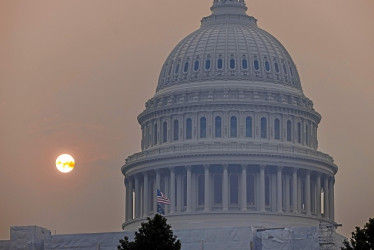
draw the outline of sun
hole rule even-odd
[[[63,173],[67,173],[71,172],[74,168],[75,167],[75,163],[74,159],[71,155],[67,154],[61,154],[56,160],[56,167],[59,171]]]

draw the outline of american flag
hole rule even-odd
[[[171,204],[169,199],[158,189],[157,190],[157,203],[165,204],[169,205]]]

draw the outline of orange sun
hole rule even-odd
[[[63,173],[67,173],[71,172],[74,168],[75,167],[75,163],[74,159],[71,155],[67,154],[61,154],[56,160],[56,166],[59,171]]]

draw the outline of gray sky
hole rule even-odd
[[[0,5],[0,239],[8,239],[10,225],[39,225],[60,233],[120,231],[124,216],[124,184],[120,169],[126,157],[140,150],[140,130],[136,117],[143,110],[145,101],[153,96],[161,67],[168,54],[181,39],[199,27],[201,17],[210,15],[211,0],[161,0],[157,1],[113,0],[108,1],[92,0],[1,0]],[[289,51],[298,67],[305,95],[314,101],[316,110],[322,114],[322,121],[319,127],[319,150],[332,155],[340,168],[336,178],[336,221],[344,225],[339,231],[348,236],[357,224],[362,226],[370,217],[374,217],[374,135],[373,131],[374,117],[374,2],[370,0],[281,0],[247,0],[248,13],[258,19],[259,26],[277,37]],[[61,153],[71,153],[78,163],[72,173],[64,175],[56,171],[55,160]]]

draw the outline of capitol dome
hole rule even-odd
[[[159,91],[168,87],[197,82],[201,82],[220,80],[229,81],[231,80],[253,82],[259,82],[265,86],[270,83],[291,87],[302,92],[300,81],[296,67],[289,54],[279,41],[270,34],[258,27],[256,18],[245,15],[246,6],[244,2],[232,1],[225,2],[215,2],[212,8],[212,15],[208,17],[203,18],[201,28],[184,38],[174,49],[168,57],[162,68],[157,89]],[[228,7],[226,2],[230,2],[230,11],[223,11]]]
[[[141,151],[128,157],[122,168],[126,189],[126,211],[123,226],[124,230],[136,230],[147,217],[158,212],[157,189],[170,199],[170,205],[164,205],[164,212],[174,229],[184,229],[241,226],[268,228],[318,225],[323,222],[334,226],[334,193],[335,175],[338,169],[332,157],[318,150],[317,130],[322,116],[314,110],[313,102],[303,94],[297,69],[289,54],[281,43],[271,35],[257,26],[256,19],[246,14],[247,8],[244,0],[214,0],[211,15],[202,19],[201,28],[187,36],[172,50],[162,68],[155,95],[145,103],[145,110],[137,117],[142,130]]]

